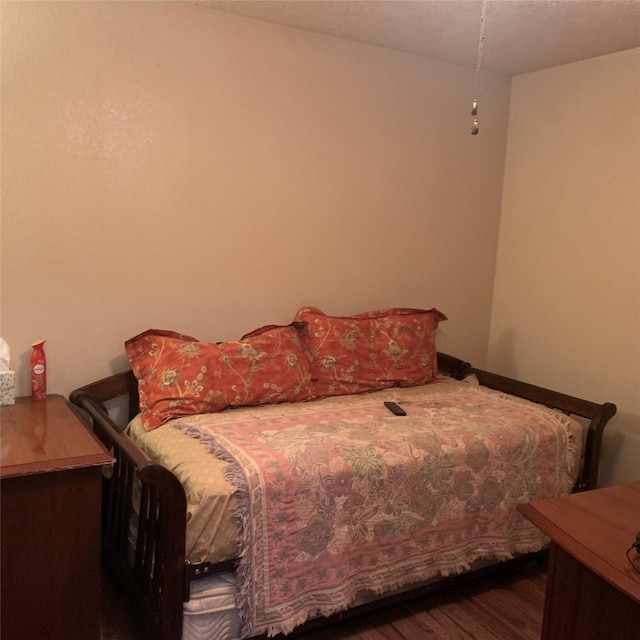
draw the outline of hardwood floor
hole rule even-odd
[[[532,560],[516,571],[508,571],[467,583],[454,589],[433,594],[356,617],[340,620],[316,629],[293,634],[289,637],[302,640],[540,640],[546,578],[546,568],[541,560]],[[139,640],[141,635],[110,583],[105,578],[103,586],[103,611],[101,631],[101,640]]]

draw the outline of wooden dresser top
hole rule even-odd
[[[636,601],[640,603],[640,575],[634,572],[626,556],[626,552],[635,540],[640,528],[640,482],[632,482],[557,498],[553,498],[520,505],[518,509],[557,544],[591,570]],[[635,566],[640,570],[640,561],[634,549],[630,554]]]
[[[113,459],[98,440],[82,423],[61,395],[49,395],[45,400],[33,401],[30,397],[16,398],[16,404],[0,407],[0,479],[84,467],[111,464]]]

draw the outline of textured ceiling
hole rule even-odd
[[[472,67],[476,67],[482,0],[187,0],[193,3],[226,12],[421,55]],[[483,68],[510,75],[515,75],[640,46],[640,0],[487,0]]]

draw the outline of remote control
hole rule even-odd
[[[390,402],[386,401],[388,402],[384,402],[385,407],[392,413],[397,416],[404,416],[407,414],[406,413],[399,405],[394,402]]]

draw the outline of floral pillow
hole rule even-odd
[[[149,330],[127,341],[125,348],[138,382],[143,425],[146,430],[152,430],[172,418],[219,411],[229,407],[306,400],[314,395],[308,355],[301,346],[299,332],[301,325],[292,324],[287,326],[270,326],[259,329],[243,337],[239,342],[207,343],[171,331]]]
[[[297,312],[295,319],[307,324],[301,338],[312,359],[311,369],[318,396],[350,394],[395,386],[413,386],[430,382],[437,377],[437,354],[434,335],[440,321],[446,320],[446,316],[436,309],[426,310],[397,308],[374,311],[347,317],[328,316],[314,307],[304,307]]]

